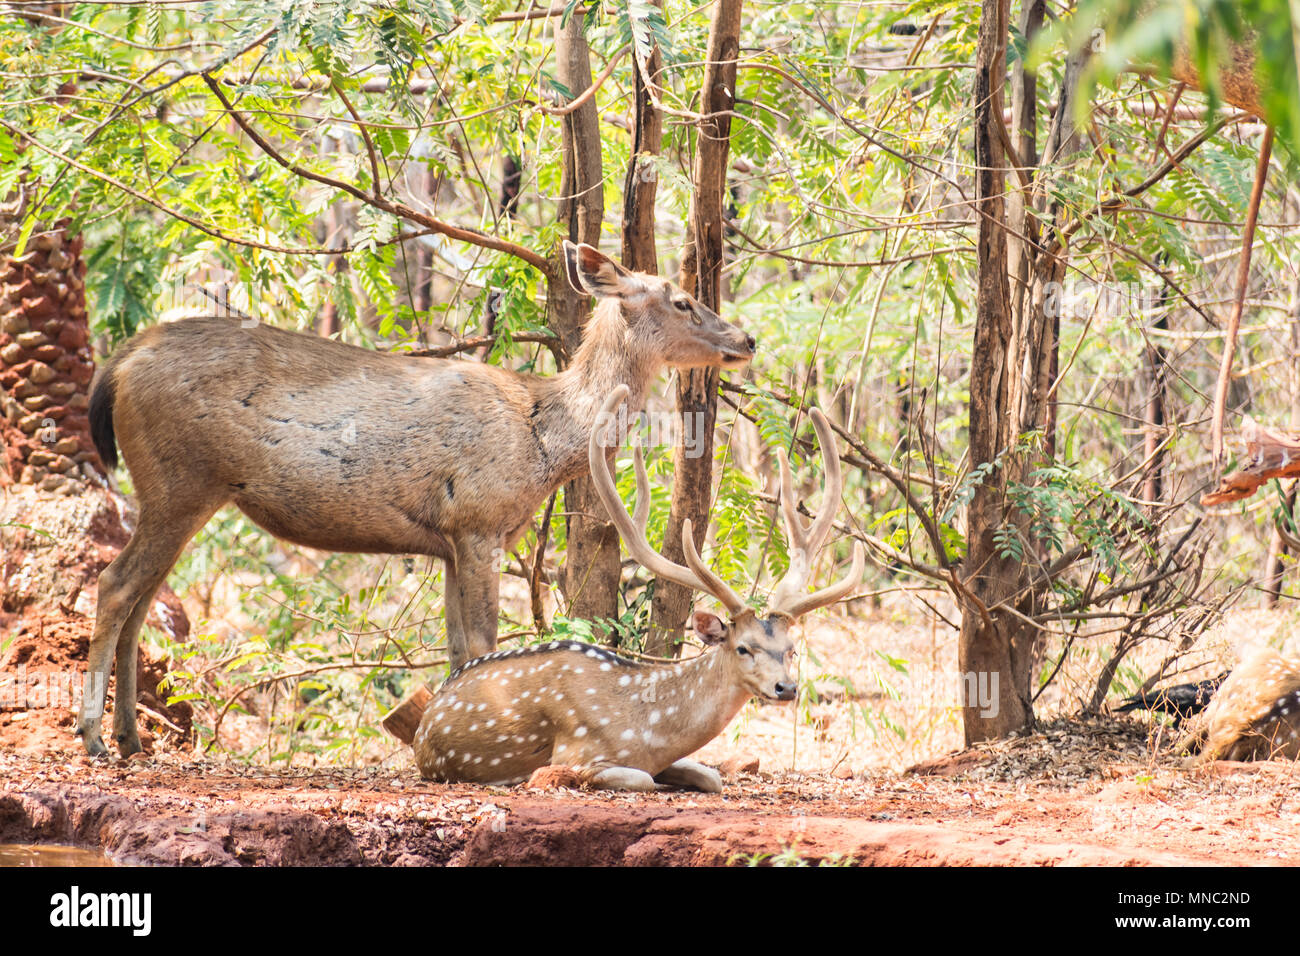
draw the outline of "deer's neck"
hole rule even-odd
[[[640,696],[642,713],[638,715],[642,727],[653,732],[656,749],[671,748],[676,755],[670,755],[670,762],[702,747],[721,733],[751,695],[735,678],[722,651],[707,652],[692,660],[669,667],[655,667]]]
[[[569,367],[554,377],[538,380],[535,424],[545,455],[545,465],[551,478],[567,482],[588,470],[588,444],[600,407],[613,389],[620,385],[628,385],[627,414],[630,419],[643,409],[649,384],[662,368],[662,361],[639,341],[620,313],[619,303],[613,299],[600,302],[585,331],[583,342]]]

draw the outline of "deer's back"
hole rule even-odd
[[[564,641],[491,654],[471,661],[448,677],[428,705],[413,743],[421,775],[431,779],[507,784],[525,781],[533,770],[554,762],[583,767],[619,763],[618,733],[627,728],[650,667],[620,657],[604,649],[577,642]]]

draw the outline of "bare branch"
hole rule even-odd
[[[370,196],[353,184],[313,171],[289,160],[264,138],[230,102],[221,89],[220,82],[205,72],[202,77],[229,115],[261,150],[279,165],[298,176],[342,191],[373,207],[424,226],[433,232],[467,243],[511,255],[531,265],[550,279],[551,266],[547,259],[536,252],[521,245],[474,230],[455,226],[418,211],[403,203],[390,200],[380,196]]]

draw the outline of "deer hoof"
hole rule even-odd
[[[686,760],[679,760],[660,773],[654,780],[658,783],[673,786],[698,790],[707,793],[720,793],[722,789],[722,779],[717,770],[694,761]]]
[[[655,791],[655,780],[646,772],[632,768],[620,767],[611,767],[597,773],[590,781],[590,786],[596,789],[610,789],[640,791]]]
[[[115,735],[118,750],[120,757],[124,759],[143,751],[141,742],[137,733],[119,734]],[[99,746],[103,747],[102,742]]]

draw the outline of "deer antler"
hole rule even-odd
[[[629,389],[621,384],[605,399],[589,442],[589,461],[596,491],[634,560],[657,577],[665,578],[688,588],[712,594],[727,610],[733,619],[750,609],[733,590],[702,562],[694,545],[690,520],[683,522],[683,547],[689,568],[667,560],[648,544],[645,533],[650,504],[648,480],[640,445],[634,446],[634,460],[637,488],[637,501],[633,515],[629,515],[617,491],[612,466],[606,459],[605,451],[615,409],[626,399]]]
[[[860,579],[866,558],[860,541],[854,543],[852,570],[836,584],[809,594],[804,593],[811,571],[812,561],[829,537],[842,492],[842,480],[839,456],[830,424],[820,410],[813,408],[810,415],[822,449],[826,478],[822,509],[809,528],[805,528],[797,510],[788,458],[784,449],[777,449],[781,482],[780,502],[789,541],[790,568],[773,593],[770,607],[795,619],[815,609],[838,601],[850,591]]]

